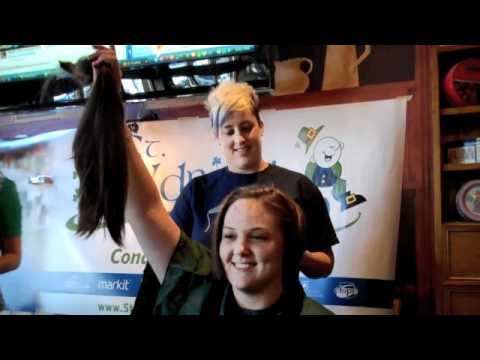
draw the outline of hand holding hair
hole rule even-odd
[[[102,219],[106,224],[110,235],[117,244],[121,245],[124,230],[125,216],[125,210],[128,186],[128,169],[124,131],[124,113],[122,101],[118,88],[119,84],[118,72],[114,62],[110,62],[113,51],[104,48],[97,51],[96,56],[91,57],[94,68],[94,84],[78,126],[72,146],[75,168],[79,176],[80,184],[78,234],[89,236],[101,225]],[[110,66],[100,66],[105,63]]]
[[[115,80],[117,81],[119,87],[120,89],[121,80],[123,75],[117,60],[114,50],[100,45],[93,45],[93,48],[96,49],[96,52],[90,55],[88,59],[92,62],[93,76],[93,81],[95,82],[98,75],[98,70],[103,66],[101,65],[106,65],[110,67]]]

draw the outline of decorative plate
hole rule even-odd
[[[471,58],[473,59],[467,59],[456,64],[449,70],[443,81],[443,88],[446,98],[450,105],[455,107],[462,106],[476,105],[480,103],[480,59]]]
[[[473,180],[466,183],[461,187],[456,196],[456,203],[457,209],[461,216],[465,219],[475,221],[480,221],[480,180]]]

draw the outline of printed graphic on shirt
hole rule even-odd
[[[207,226],[204,231],[205,233],[209,231],[211,226],[211,223],[212,225],[216,214],[218,214],[220,211],[221,206],[219,205],[213,208],[208,211],[206,216],[207,220]]]

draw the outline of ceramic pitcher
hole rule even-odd
[[[275,88],[274,95],[283,95],[303,93],[307,90],[310,82],[309,75],[313,68],[313,63],[311,59],[304,57],[299,58],[294,58],[282,61],[274,61],[275,69]],[[300,66],[305,62],[309,64],[308,69],[304,72]]]
[[[358,66],[368,57],[371,51],[371,46],[366,44],[364,50],[360,57],[357,58],[356,45],[328,45],[326,52],[322,90],[329,90],[341,88],[350,88],[359,86]]]

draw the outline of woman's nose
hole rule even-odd
[[[243,255],[248,254],[250,250],[247,242],[246,239],[239,239],[236,244],[235,248],[235,252],[238,254],[242,254]]]
[[[234,138],[235,143],[240,144],[244,143],[245,141],[245,136],[239,132],[236,132]]]

